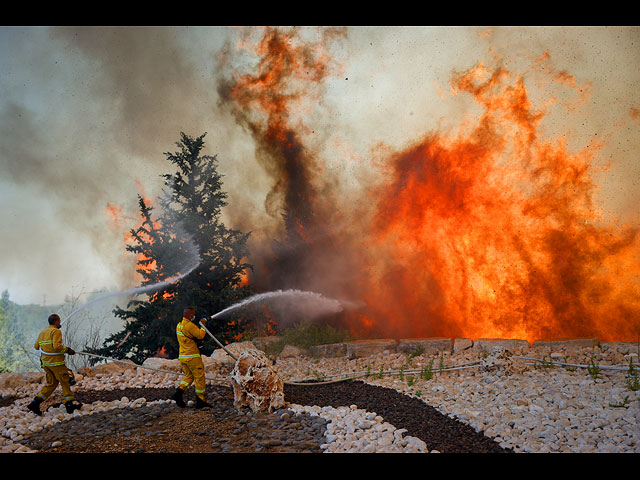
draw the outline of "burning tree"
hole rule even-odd
[[[124,329],[107,338],[100,349],[95,349],[94,353],[115,358],[129,358],[139,363],[151,355],[177,356],[178,348],[174,327],[181,319],[185,306],[194,306],[198,316],[214,314],[247,296],[250,292],[244,280],[247,271],[251,266],[242,260],[248,255],[246,244],[249,234],[226,228],[220,220],[221,210],[226,204],[226,193],[222,191],[222,177],[217,171],[217,157],[201,154],[206,133],[195,139],[181,132],[181,141],[176,143],[181,150],[164,154],[177,169],[176,173],[163,175],[167,189],[160,201],[161,213],[154,219],[153,208],[139,195],[139,204],[142,223],[137,229],[130,229],[132,243],[126,246],[127,251],[137,254],[137,272],[143,277],[142,286],[151,286],[164,281],[162,288],[154,290],[146,300],[132,300],[125,309],[116,308],[113,313],[126,321]],[[209,324],[208,329],[222,342],[227,342],[237,337],[248,320],[226,315],[225,318]],[[217,345],[206,336],[200,351],[208,355]],[[189,274],[174,282],[169,280],[186,274],[191,269]]]

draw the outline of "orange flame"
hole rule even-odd
[[[594,142],[579,153],[568,153],[564,138],[543,142],[537,126],[545,113],[533,109],[522,78],[499,67],[491,71],[479,65],[453,76],[453,90],[472,95],[485,110],[470,133],[453,136],[431,134],[390,158],[392,182],[373,193],[380,199],[367,246],[388,260],[368,273],[369,305],[388,321],[388,330],[414,336],[435,335],[536,339],[546,338],[594,336],[604,339],[637,340],[640,309],[637,280],[639,271],[637,260],[638,237],[636,228],[617,229],[604,225],[593,203],[592,162],[601,146]]]
[[[110,221],[109,228],[115,231],[119,231],[124,230],[123,235],[123,242],[124,246],[131,243],[133,237],[128,229],[125,227],[135,221],[135,218],[123,213],[122,207],[108,202],[103,213]],[[156,270],[157,266],[155,260],[147,264],[137,264],[136,269],[142,270],[146,272],[152,272]],[[143,185],[137,178],[135,182],[141,196],[147,205],[153,204],[148,198]],[[150,258],[141,253],[136,256],[137,262],[149,260]],[[142,276],[139,272],[135,271],[133,281],[138,282],[142,280]],[[153,228],[159,229],[161,226],[161,222],[157,220],[153,222]],[[148,242],[153,239],[147,238]],[[143,238],[146,236],[143,233]]]
[[[162,347],[158,349],[154,356],[157,358],[168,358],[168,355],[166,351],[166,346],[162,346]]]
[[[452,75],[451,93],[473,99],[482,113],[453,133],[430,132],[398,152],[379,151],[381,176],[390,181],[368,189],[352,208],[331,198],[331,187],[320,183],[323,170],[316,156],[304,142],[305,122],[292,116],[328,73],[329,58],[320,53],[320,44],[302,45],[295,34],[268,29],[254,51],[261,57],[256,74],[236,75],[223,92],[235,105],[238,118],[246,123],[261,147],[274,158],[268,170],[279,172],[271,195],[284,195],[286,232],[297,241],[279,257],[266,254],[255,260],[267,280],[294,279],[296,287],[323,285],[330,290],[338,280],[351,287],[368,307],[349,317],[355,331],[373,330],[391,336],[498,337],[532,339],[596,336],[603,340],[637,341],[640,332],[639,239],[636,228],[615,225],[602,215],[594,201],[596,164],[604,143],[593,140],[581,151],[570,152],[567,137],[546,139],[540,127],[550,108],[561,103],[551,92],[559,88],[577,96],[577,101],[564,103],[568,111],[581,107],[591,93],[590,84],[581,85],[570,73],[555,70],[547,51],[534,61],[533,71],[544,78],[542,108],[533,104],[525,77],[498,63],[489,66],[481,63]],[[317,232],[337,217],[357,219],[337,239],[328,228],[321,231],[327,241],[319,242]],[[319,277],[331,268],[339,268],[340,276],[327,274],[331,281],[323,284]],[[637,110],[629,110],[632,120],[639,117]]]

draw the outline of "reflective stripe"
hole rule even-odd
[[[196,358],[202,356],[199,354],[195,354],[191,355],[179,355],[179,359],[185,359],[192,358]]]
[[[195,389],[195,393],[205,393],[206,391],[206,389],[202,389],[202,390]]]
[[[65,362],[63,361],[59,362],[50,363],[42,362],[43,366],[53,367],[63,365],[65,365]]]
[[[41,347],[39,350],[39,352],[42,354],[52,356],[61,355],[63,355],[67,352],[60,352],[52,353],[43,351]],[[50,341],[49,343],[51,343]]]

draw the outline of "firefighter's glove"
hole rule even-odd
[[[68,347],[66,353],[70,355],[74,355],[76,354],[75,350],[71,349],[73,348]]]

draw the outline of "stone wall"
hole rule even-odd
[[[467,350],[490,353],[505,350],[518,355],[548,353],[555,350],[582,349],[598,348],[603,351],[614,350],[625,355],[640,354],[640,342],[600,342],[596,337],[584,338],[565,338],[534,341],[531,345],[527,340],[519,339],[482,338],[474,339],[467,338],[429,337],[427,338],[395,339],[371,339],[313,346],[306,350],[285,347],[286,356],[303,355],[319,358],[346,357],[350,359],[365,357],[383,352],[413,354],[439,354],[443,352],[455,354]],[[268,343],[261,340],[253,340],[257,348],[263,351]]]

